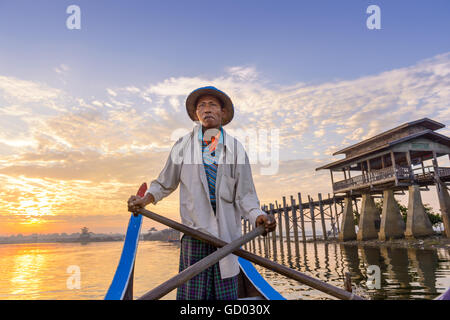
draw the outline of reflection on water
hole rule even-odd
[[[350,272],[352,279],[352,283],[356,293],[368,299],[433,299],[450,287],[450,258],[449,251],[444,249],[431,250],[378,247],[357,246],[334,243],[302,243],[298,245],[299,255],[289,256],[272,257],[275,261],[289,266],[299,271],[339,287],[343,288],[345,272]],[[328,299],[332,297],[279,275],[262,267],[256,266],[262,275],[279,291],[288,299]],[[367,268],[371,265],[379,266],[381,274],[380,289],[369,289],[367,283]],[[283,251],[287,251],[287,243],[282,243],[285,247]]]
[[[356,293],[371,299],[433,299],[450,286],[450,258],[449,251],[444,249],[434,250],[365,247],[330,243],[301,243],[293,248],[287,248],[286,242],[281,249],[277,239],[278,253],[275,257],[272,250],[260,249],[256,240],[256,251],[262,255],[314,277],[343,288],[345,272],[350,272]],[[26,244],[0,245],[0,299],[103,299],[113,277],[121,252],[123,242],[105,242],[101,243],[90,243],[83,245],[75,243],[57,244]],[[136,298],[178,273],[179,248],[177,244],[154,241],[144,241],[139,244],[135,273],[134,289]],[[256,266],[262,275],[279,291],[288,299],[330,299],[330,296],[279,275],[262,267]],[[380,266],[381,276],[381,289],[368,289],[366,268],[371,265]],[[67,268],[72,265],[80,266],[81,274],[81,288],[69,290],[66,285],[68,277]],[[167,295],[164,299],[175,299],[175,290]]]
[[[123,242],[98,242],[85,244],[75,243],[49,243],[0,245],[0,299],[103,299],[114,275],[121,253]],[[140,243],[137,256],[134,287],[135,297],[139,297],[147,291],[178,273],[179,248],[177,244],[144,241]],[[81,289],[67,289],[67,280],[72,274],[67,273],[67,268],[72,265],[79,266],[81,273]],[[175,299],[175,290],[167,295],[164,299]]]
[[[26,250],[21,254],[14,257],[13,263],[14,267],[11,273],[12,277],[10,281],[13,289],[11,293],[14,295],[26,294],[28,290],[36,292],[41,291],[41,284],[43,279],[39,275],[39,270],[45,268],[46,260],[46,255],[38,250]]]

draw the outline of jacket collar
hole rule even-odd
[[[223,139],[224,131],[222,126],[220,129],[220,133],[221,132],[219,139],[218,144],[223,144],[224,138]],[[201,128],[203,127],[200,124],[198,131],[198,137],[199,141],[202,141],[203,139],[203,133]]]
[[[230,155],[230,157],[233,153],[233,149],[236,147],[235,144],[236,142],[233,137],[229,135],[223,127],[221,127],[222,131],[222,133],[217,147],[220,148],[224,147],[226,153]],[[201,132],[202,125],[198,122],[196,120],[196,124],[193,130],[193,137],[198,137],[197,140],[201,147],[202,134],[202,130]]]

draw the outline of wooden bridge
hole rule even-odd
[[[277,231],[268,234],[265,238],[261,236],[245,245],[245,249],[255,252],[256,248],[255,242],[258,242],[258,248],[263,248],[267,252],[272,251],[275,256],[279,249],[284,255],[284,242],[286,239],[288,253],[290,256],[291,243],[294,242],[296,252],[298,255],[300,242],[323,240],[330,238],[336,238],[340,230],[339,223],[343,210],[344,196],[330,196],[329,193],[325,199],[319,192],[315,201],[309,194],[306,201],[302,201],[302,194],[298,193],[296,199],[291,194],[289,205],[283,196],[281,205],[276,201],[267,205],[263,205],[261,209],[269,214],[273,215],[277,222]],[[248,233],[254,229],[247,220],[243,220],[243,234]],[[307,236],[307,227],[309,224],[311,228],[311,237]],[[320,228],[322,234],[319,236],[316,228]],[[357,196],[352,198],[357,204]]]

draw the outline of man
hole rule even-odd
[[[179,139],[173,147],[165,166],[156,180],[152,181],[144,197],[131,196],[128,201],[129,211],[134,212],[140,207],[144,207],[151,203],[155,204],[170,194],[180,185],[180,213],[183,224],[203,232],[208,233],[225,241],[230,242],[241,236],[241,217],[247,219],[255,226],[264,225],[267,232],[275,230],[276,224],[274,219],[270,219],[260,208],[260,204],[256,193],[247,154],[241,143],[227,133],[223,127],[233,119],[234,109],[231,99],[223,92],[213,87],[203,87],[191,92],[186,101],[186,107],[189,117],[200,124],[195,126],[192,132]],[[192,299],[208,300],[237,299],[239,265],[235,255],[229,255],[179,287],[177,291],[177,299]],[[180,264],[180,272],[215,251],[215,247],[186,235],[181,239]]]

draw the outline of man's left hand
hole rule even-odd
[[[276,226],[276,222],[272,215],[259,215],[256,220],[256,227],[258,227],[260,225],[264,225],[266,231],[264,235],[265,235],[269,232],[271,232],[275,230]]]

